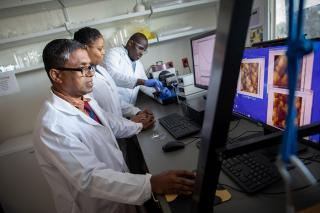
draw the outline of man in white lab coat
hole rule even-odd
[[[126,129],[126,120],[105,112],[97,104],[93,99],[89,100],[85,95],[92,91],[93,83],[94,67],[90,65],[90,59],[87,52],[81,44],[75,41],[66,39],[58,39],[47,44],[43,52],[43,59],[46,71],[52,84],[52,96],[45,102],[37,120],[34,132],[34,145],[40,166],[52,190],[58,213],[98,213],[102,212],[119,213],[137,212],[134,205],[140,205],[150,198],[152,193],[167,193],[188,194],[192,193],[194,173],[185,171],[172,171],[163,173],[159,175],[135,175],[129,173],[121,152],[114,137],[127,137],[133,134],[136,130],[132,129]]]
[[[140,33],[134,33],[129,39],[127,43],[123,48],[123,46],[109,49],[106,54],[104,61],[104,65],[111,76],[119,87],[119,93],[122,99],[129,103],[134,104],[136,103],[137,96],[140,89],[146,94],[151,97],[154,97],[154,92],[161,91],[166,92],[169,90],[163,90],[163,87],[156,88],[157,86],[154,88],[142,86],[137,86],[130,84],[132,78],[137,78],[147,80],[147,78],[143,64],[139,60],[144,54],[148,47],[148,41],[144,34]]]

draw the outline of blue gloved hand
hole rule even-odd
[[[163,87],[165,88],[161,91],[159,98],[162,100],[164,100],[175,96],[176,95],[174,91],[170,91],[167,87]]]
[[[144,81],[144,86],[150,87],[154,87],[159,91],[163,90],[163,88],[164,88],[162,83],[158,80],[153,79],[149,79]]]

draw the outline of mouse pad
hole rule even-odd
[[[219,185],[218,184],[215,196],[214,205],[218,205],[219,204],[227,201],[231,199],[232,196],[231,195],[229,191],[223,187]],[[179,195],[173,194],[169,194],[165,195],[166,202],[171,202],[175,200],[178,196]]]

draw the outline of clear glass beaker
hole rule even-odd
[[[152,139],[155,140],[161,140],[165,138],[166,137],[163,131],[162,129],[161,131],[160,125],[158,121],[159,120],[155,120],[154,126],[152,132],[153,130],[152,135]]]

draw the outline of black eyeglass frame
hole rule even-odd
[[[60,71],[76,71],[81,72],[82,76],[87,75],[88,75],[89,71],[90,72],[93,74],[95,73],[96,69],[94,65],[91,65],[87,67],[72,68],[62,67],[53,68]]]

